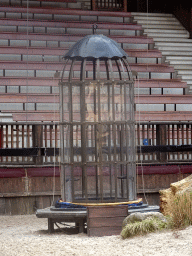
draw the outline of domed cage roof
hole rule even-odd
[[[91,79],[96,80],[101,79],[111,80],[115,79],[122,80],[132,80],[132,77],[129,66],[126,52],[120,47],[118,43],[111,39],[103,35],[88,35],[83,38],[76,43],[63,57],[65,61],[62,77],[62,82],[64,79],[64,73],[68,71],[68,80],[71,81],[75,79],[79,78],[80,81],[87,79]],[[65,74],[65,79],[67,77]]]

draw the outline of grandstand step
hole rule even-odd
[[[135,115],[135,120],[144,122],[147,121],[155,121],[168,122],[175,121],[187,121],[192,120],[192,112],[190,111],[149,111],[151,112],[146,111],[142,111],[138,112],[138,110]],[[16,112],[12,111],[13,113],[13,120],[16,121],[25,121],[25,123],[27,119],[28,122],[33,121],[59,121],[59,115],[58,111],[22,111],[18,111]],[[2,111],[2,113],[7,113],[7,111]]]
[[[19,32],[42,33],[55,34],[59,33],[68,34],[92,34],[93,27],[94,23],[92,22],[87,23],[86,21],[64,21],[60,22],[56,21],[49,21],[29,20],[28,23],[25,19],[22,20],[0,19],[0,32]],[[97,33],[101,33],[107,35],[131,35],[129,36],[140,35],[136,33],[142,30],[142,27],[139,25],[124,23],[109,23],[111,24],[101,22],[97,22]],[[25,26],[27,22],[28,26]]]
[[[178,46],[161,46],[163,47],[159,46],[155,46],[155,48],[159,49],[161,51],[187,51],[191,52],[192,50],[192,46],[184,46],[178,47],[180,46],[176,47]]]
[[[0,86],[58,86],[59,80],[61,79],[57,78],[51,78],[45,77],[41,78],[37,77],[24,77],[20,78],[20,77],[15,78],[11,77],[1,77],[0,82]],[[148,88],[178,88],[186,88],[187,84],[180,79],[141,79],[137,80],[136,78],[135,83],[135,87]]]
[[[27,94],[21,94],[19,93],[15,94],[11,94],[8,93],[4,94],[0,94],[0,102],[7,103],[24,103],[22,102],[29,103],[59,103],[59,94],[37,94],[33,93]],[[179,95],[140,95],[138,99],[137,95],[135,98],[135,103],[138,104],[191,104],[191,95],[183,95],[182,97]],[[50,108],[52,107],[51,105]]]
[[[179,61],[173,60],[169,60],[165,61],[168,62],[172,65],[174,65],[175,69],[177,66],[177,70],[180,65],[181,67],[181,69],[187,68],[185,69],[192,69],[188,66],[191,65],[192,65],[192,59],[190,60],[177,60]]]
[[[192,40],[187,38],[169,38],[171,37],[167,38],[160,37],[162,38],[157,38],[153,37],[154,41],[156,44],[159,43],[192,43]]]
[[[192,50],[192,42],[188,42],[190,41],[183,43],[185,42],[155,42],[155,45],[159,47],[191,47]]]
[[[0,82],[0,86],[58,86],[58,84],[60,80],[60,78],[49,78],[45,77],[41,78],[35,77],[21,77],[23,78],[17,77],[1,77]]]
[[[63,63],[55,62],[26,62],[22,61],[18,62],[4,61],[5,62],[0,62],[0,70],[2,70],[1,75],[2,76],[16,76],[14,75],[18,73],[12,71],[16,70],[15,71],[19,70],[21,76],[22,76],[22,72],[20,71],[23,71],[23,76],[25,76],[27,71],[29,76],[41,76],[44,74],[46,74],[50,76],[54,76],[55,70],[60,71],[64,70],[63,69]],[[168,65],[162,64],[132,64],[130,63],[129,65],[132,71],[133,70],[139,72],[152,73],[150,72],[157,73],[174,73],[174,68]],[[88,77],[92,77],[92,67],[88,65],[86,68]],[[74,74],[75,76],[79,74],[80,66],[76,65],[74,70]],[[104,75],[106,73],[105,68],[105,66],[100,66],[101,71]],[[66,67],[66,72],[70,70],[70,66],[68,64]],[[118,76],[118,69],[117,71],[116,70]]]
[[[170,16],[146,16],[148,17],[144,16],[137,16],[137,14],[133,14],[132,12],[132,15],[134,15],[136,21],[139,22],[147,23],[148,22],[152,23],[155,22],[159,24],[166,22],[166,23],[173,22],[178,24],[179,22],[174,18],[176,17]]]
[[[163,35],[175,34],[178,38],[178,34],[182,34],[186,36],[189,36],[189,32],[185,31],[187,30],[182,29],[178,30],[179,29],[174,29],[174,26],[173,29],[164,29],[160,27],[159,29],[158,29],[154,27],[154,29],[146,28],[144,28],[144,33],[156,33],[160,35],[158,36]]]
[[[187,88],[187,84],[180,79],[138,79],[140,80],[135,80],[135,87],[142,88],[178,88]]]
[[[4,18],[12,18],[13,20],[13,15],[14,13],[16,18],[27,18],[26,14],[27,14],[28,11],[28,18],[31,19],[37,19],[58,20],[83,21],[92,21],[115,22],[119,22],[123,23],[124,22],[128,22],[132,21],[132,18],[131,13],[127,12],[118,12],[112,11],[114,12],[104,11],[93,11],[85,10],[54,8],[45,8],[47,7],[40,8],[36,7],[34,8],[32,7],[28,9],[25,7],[6,7],[2,6],[0,9],[1,17]],[[20,16],[17,15],[19,14]]]
[[[183,75],[187,74],[188,75],[192,75],[192,70],[191,69],[189,70],[181,70],[177,71],[179,75],[182,74]]]
[[[192,53],[191,56],[168,56],[167,55],[166,60],[171,61],[188,61],[192,60]]]
[[[63,57],[67,52],[70,48],[66,48],[36,47],[9,47],[3,46],[1,47],[0,48],[0,61],[12,61],[10,60],[17,61],[41,61],[45,62],[52,61],[60,62],[63,61]],[[157,50],[138,50],[124,49],[125,51],[128,55],[128,62],[133,63],[161,63],[161,52]]]
[[[167,122],[180,120],[181,121],[187,121],[192,120],[192,112],[190,111],[153,111],[155,112],[151,111],[150,110],[150,114],[148,111],[139,111],[141,112],[136,112],[135,117],[136,120],[139,120],[143,122],[146,121],[156,121]]]
[[[19,41],[18,43],[23,46],[27,46],[26,43],[27,41],[29,47],[31,41],[31,47],[36,41],[47,43],[45,42],[51,41],[55,41],[60,42],[60,46],[61,48],[63,43],[68,42],[72,45],[72,43],[76,42],[84,37],[86,35],[80,34],[82,35],[72,35],[66,34],[62,35],[58,34],[57,35],[34,33],[29,33],[28,35],[25,33],[12,32],[9,32],[5,33],[0,33],[0,39],[1,45],[9,45],[13,46],[15,41]],[[153,39],[142,36],[110,36],[108,37],[114,40],[118,43],[137,44],[153,44]],[[21,41],[26,41],[24,42]]]
[[[183,27],[182,26],[178,24],[179,25],[173,24],[153,24],[155,23],[151,24],[143,24],[140,22],[137,24],[142,25],[143,28],[145,32],[153,29],[156,31],[159,29],[160,31],[161,29],[163,33],[164,30],[176,30],[177,28],[178,32],[183,31],[185,31]]]
[[[152,17],[156,18],[157,17],[171,17],[172,19],[173,15],[172,14],[160,13],[150,13],[136,12],[131,12],[131,14],[135,17],[146,17],[144,18]]]
[[[165,41],[163,40],[168,41],[181,41],[183,40],[185,42],[189,40],[189,34],[187,33],[182,34],[184,33],[175,33],[167,35],[167,33],[161,33],[161,31],[158,32],[160,33],[153,32],[155,33],[149,32],[150,33],[144,32],[143,35],[151,37],[155,40],[153,41]]]
[[[177,57],[186,56],[192,56],[192,52],[188,51],[175,51],[177,52],[168,50],[167,51],[163,50],[164,51],[161,51],[163,56],[166,56],[166,58],[169,56],[179,56]]]
[[[40,7],[46,7],[71,8],[81,8],[81,2],[80,2],[73,0],[57,0],[59,1],[53,0],[8,0],[10,1],[5,0],[1,0],[0,4],[4,6],[17,6]]]
[[[155,43],[154,48],[160,50],[162,53],[162,62],[168,63],[168,64],[172,65],[176,71],[176,74],[187,82],[188,88],[185,93],[189,93],[189,85],[191,80],[190,73],[192,61],[189,57],[192,56],[192,40],[188,38],[189,34],[175,17],[169,18],[167,20],[163,13],[160,19],[156,20],[155,16],[153,16],[149,19],[145,14],[139,16],[136,14],[134,14],[134,20],[143,27],[144,31],[143,35],[146,35],[153,38]],[[170,58],[168,57],[176,57],[174,58]],[[157,14],[157,18],[159,17]],[[180,58],[185,57],[182,59]],[[178,57],[178,59],[175,58]]]

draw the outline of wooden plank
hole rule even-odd
[[[162,55],[161,51],[157,50],[147,50],[143,49],[145,50],[141,49],[124,49],[128,55],[128,57],[132,57],[145,58],[161,58],[162,56]]]
[[[28,102],[37,103],[59,103],[59,94],[36,94],[32,93],[28,94],[19,94],[21,93],[11,94],[7,93],[5,94],[0,94],[0,101],[4,103],[13,103],[11,102],[18,103]],[[171,94],[173,95],[139,95],[139,100],[137,94],[135,97],[135,103],[144,104],[191,104],[192,100],[192,96],[190,95],[177,95]],[[116,101],[118,98],[118,96],[116,96]],[[119,94],[119,98],[120,100],[120,96]],[[91,103],[91,99],[90,97],[90,101]],[[89,103],[89,101],[86,102]],[[74,99],[75,101],[75,96]]]
[[[95,218],[90,218],[89,221],[89,228],[93,228],[110,227],[121,227],[124,219],[125,219],[125,216],[120,217],[116,216],[118,217],[115,217],[115,221],[114,222],[114,217],[107,217],[99,218],[101,217]]]
[[[187,121],[192,120],[192,113],[189,111],[155,111],[148,111],[150,112],[144,111],[139,111],[141,112],[136,112],[135,119],[136,121],[140,120],[141,122],[146,121],[166,121]]]
[[[93,228],[88,230],[88,236],[107,236],[116,235],[120,235],[122,228],[123,227],[101,227],[99,228]]]
[[[126,205],[122,205],[124,206],[117,205],[119,206],[93,206],[87,207],[88,213],[89,218],[95,218],[100,217],[98,218],[105,217],[112,217],[123,216],[127,216],[128,210],[128,206]]]
[[[54,70],[62,71],[63,69],[63,63],[59,62],[36,62],[16,61],[9,61],[3,62],[5,61],[0,61],[0,69],[11,70],[26,70],[28,66],[28,70],[45,70],[56,71]],[[132,64],[130,63],[129,65],[132,71],[133,70],[139,72],[148,72],[163,73],[167,73],[174,72],[174,68],[171,66],[163,64]],[[73,66],[73,71],[79,71],[80,69],[80,64]],[[100,71],[105,73],[106,69],[106,68],[104,64],[103,64],[101,65],[100,66]],[[91,71],[92,73],[92,65],[87,65],[86,68],[87,71]],[[66,71],[70,71],[71,65],[66,65]],[[116,66],[113,66],[113,71],[117,73],[118,70]]]
[[[55,34],[42,34],[38,33],[38,34],[33,33],[29,33],[28,36],[26,33],[12,32],[3,32],[1,33],[0,34],[0,39],[9,40],[26,40],[45,41],[55,41],[72,42],[76,42],[83,38],[86,35],[80,34],[82,35],[75,35],[67,34],[63,35]],[[154,43],[153,39],[143,36],[107,36],[110,38],[114,40],[119,43],[142,44]]]
[[[122,205],[117,205],[119,206],[97,206],[87,207],[87,226],[88,236],[98,236],[113,235],[120,234],[122,228],[122,224],[124,219],[128,214],[128,206],[126,205],[120,206]]]
[[[49,55],[60,56],[64,56],[65,54],[69,49],[69,47],[60,47],[56,48],[46,47],[28,47],[22,46],[24,47],[16,46],[1,46],[0,50],[0,54],[19,54],[26,55],[24,54],[35,55]],[[161,58],[162,56],[161,52],[157,50],[142,50],[128,49],[124,49],[124,50],[128,55],[129,57],[148,58]]]
[[[84,21],[52,21],[42,20],[44,21],[36,20],[29,20],[28,22],[28,26],[31,27],[46,27],[51,28],[49,27],[56,28],[77,28],[92,29],[92,26],[96,23],[94,22],[88,21],[90,22]],[[142,25],[123,23],[110,23],[104,22],[106,23],[101,22],[97,22],[99,29],[106,29],[131,30],[142,30]],[[26,26],[26,20],[19,19],[15,20],[9,19],[0,19],[0,24],[3,30],[3,26]]]
[[[176,111],[178,112],[170,111],[142,111],[140,112],[136,112],[135,115],[135,120],[138,121],[144,122],[153,121],[162,121],[160,122],[169,121],[187,121],[192,120],[192,113],[189,111]],[[44,111],[45,112],[40,111],[30,112],[28,110],[27,116],[27,120],[32,122],[33,121],[59,121],[59,113],[57,112],[51,111],[48,112]],[[25,121],[26,119],[26,113],[25,111],[21,112],[17,111],[12,111],[13,115],[13,120],[18,121]],[[9,113],[10,111],[3,111],[1,112],[4,113]]]
[[[140,80],[135,80],[135,82],[134,86],[137,87],[139,86],[141,88],[168,88],[166,87],[171,88],[187,88],[187,83],[182,81],[179,79],[138,79]]]
[[[144,104],[191,104],[192,102],[192,96],[190,95],[177,95],[171,94],[173,95],[139,95],[139,100],[138,97],[135,97],[135,103]]]
[[[9,77],[1,77],[0,82],[0,86],[35,86],[58,86],[60,79],[49,77],[42,78],[38,77],[26,77],[18,78],[20,77],[15,78]]]
[[[0,194],[0,198],[9,198],[24,197],[40,197],[51,196],[52,198],[53,194],[53,191],[47,191],[45,192],[18,192],[10,193],[12,192],[4,193],[4,192]],[[60,196],[60,191],[55,191],[54,194],[56,196]],[[47,208],[47,205],[46,206]]]
[[[1,11],[4,12],[11,12],[28,13],[26,12],[33,13],[52,14],[75,15],[94,16],[92,15],[99,16],[120,17],[132,17],[131,12],[118,12],[112,11],[114,12],[106,11],[98,11],[74,9],[60,8],[39,7],[31,7],[27,9],[27,7],[16,7],[8,6],[10,7],[2,6],[1,7]]]

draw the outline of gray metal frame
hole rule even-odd
[[[95,59],[91,60],[86,58],[79,60],[74,58],[71,60],[67,59],[60,84],[60,110],[61,142],[61,192],[63,200],[69,202],[111,202],[128,201],[136,199],[135,142],[134,100],[134,85],[126,58],[104,59]],[[76,62],[80,69],[80,75],[78,81],[74,79],[75,68]],[[64,74],[66,70],[69,70],[68,82],[64,82]],[[87,62],[92,63],[91,79],[89,72]],[[104,69],[105,79],[100,78]]]

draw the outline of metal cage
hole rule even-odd
[[[134,85],[128,63],[126,54],[119,46],[116,42],[102,35],[87,36],[75,44],[69,52],[64,57],[65,61],[64,68],[60,85],[60,110],[61,156],[61,192],[63,200],[67,202],[81,203],[88,202],[109,202],[128,201],[136,199],[135,150],[135,141],[134,131],[135,127],[134,116]]]

